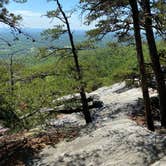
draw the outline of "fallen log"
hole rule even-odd
[[[28,118],[34,115],[34,114],[41,113],[58,113],[69,114],[73,113],[82,112],[82,108],[81,103],[76,103],[78,104],[73,103],[76,105],[72,105],[72,102],[76,100],[78,101],[80,98],[80,96],[76,94],[77,95],[69,95],[58,99],[55,101],[58,101],[62,105],[58,105],[54,108],[43,108],[39,110],[37,110],[27,114],[20,117],[20,120],[23,120]],[[99,100],[98,96],[94,95],[92,96],[88,96],[88,104],[89,109],[97,108],[101,108],[103,106],[103,102]],[[66,104],[62,104],[62,101],[64,103]]]

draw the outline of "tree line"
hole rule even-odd
[[[165,100],[166,96],[166,86],[165,81],[160,62],[159,54],[156,45],[155,37],[155,33],[165,39],[166,29],[165,13],[166,0],[158,0],[154,1],[148,0],[111,0],[80,0],[79,5],[81,9],[85,22],[85,24],[89,25],[95,21],[96,27],[86,33],[92,39],[99,40],[109,33],[115,33],[119,41],[128,41],[133,40],[133,36],[134,36],[140,75],[141,85],[145,107],[146,116],[147,124],[148,129],[154,131],[155,129],[153,122],[152,111],[149,93],[148,89],[147,74],[145,63],[143,50],[142,45],[142,32],[146,33],[145,34],[149,50],[149,56],[151,60],[152,66],[156,81],[158,94],[159,96],[160,108],[161,126],[166,128],[166,104]],[[43,35],[48,37],[54,40],[58,38],[65,33],[67,33],[69,38],[70,44],[70,48],[64,48],[64,50],[70,50],[70,53],[72,56],[74,64],[74,70],[76,74],[75,78],[78,83],[78,90],[80,94],[82,106],[82,110],[85,118],[86,123],[91,123],[92,119],[88,108],[88,104],[86,95],[85,90],[85,84],[86,84],[83,80],[83,76],[81,67],[78,58],[77,48],[73,39],[73,35],[70,27],[69,16],[64,10],[62,5],[59,0],[54,0],[57,6],[56,10],[48,11],[47,14],[47,18],[56,18],[60,20],[62,24],[54,27],[45,31]],[[16,33],[23,33],[19,26],[20,16],[16,16],[8,11],[4,6],[4,5],[10,1],[2,0],[0,3],[1,12],[0,15],[0,22],[8,25]],[[26,0],[22,1],[18,0],[16,2],[26,3]],[[55,52],[58,51],[56,47]]]
[[[147,42],[149,49],[149,53],[152,64],[152,67],[155,75],[160,104],[160,108],[161,124],[162,127],[166,127],[166,104],[165,100],[166,94],[166,87],[164,77],[162,70],[156,45],[154,34],[154,27],[158,34],[164,37],[165,33],[165,19],[161,19],[165,17],[164,9],[162,6],[166,4],[166,1],[134,0],[111,1],[105,0],[104,1],[98,0],[81,0],[83,10],[86,16],[86,23],[89,24],[95,20],[105,16],[106,18],[100,20],[96,25],[97,28],[90,31],[87,33],[92,37],[102,37],[110,32],[117,32],[118,38],[125,37],[129,39],[133,30],[134,34],[138,61],[139,65],[141,84],[145,106],[147,125],[150,130],[154,131],[154,126],[153,121],[149,94],[148,89],[146,70],[144,61],[144,57],[142,47],[142,43],[141,30],[145,31]],[[153,9],[153,13],[151,12]]]

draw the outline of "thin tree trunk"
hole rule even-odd
[[[87,124],[92,122],[91,116],[89,111],[87,98],[86,95],[84,88],[84,86],[82,82],[82,75],[78,60],[77,50],[76,50],[74,42],[72,33],[70,27],[70,23],[69,25],[68,18],[67,19],[66,15],[62,9],[61,4],[60,6],[59,0],[56,0],[57,2],[58,7],[61,13],[62,14],[66,24],[69,37],[70,42],[71,44],[73,56],[75,64],[76,70],[78,77],[79,82],[80,80],[80,90],[79,88],[80,92],[81,100],[83,109],[83,113]]]
[[[145,107],[146,116],[147,126],[149,130],[154,131],[154,126],[151,111],[151,107],[149,95],[147,83],[147,79],[145,67],[144,62],[143,51],[142,47],[142,43],[140,31],[139,18],[139,13],[137,4],[136,0],[129,0],[130,5],[132,9],[133,18],[134,26],[135,40],[136,44],[137,56],[141,78],[141,84],[143,95],[143,96]]]
[[[148,0],[143,0],[143,5],[145,16],[145,26],[146,36],[148,44],[150,55],[150,56],[152,63],[153,70],[156,78],[157,85],[159,97],[160,105],[161,123],[162,126],[165,127],[166,127],[166,87],[164,79],[164,76],[162,72],[160,62],[156,45],[153,31],[152,26],[152,20],[151,16],[150,1]]]

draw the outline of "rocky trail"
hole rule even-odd
[[[143,106],[139,99],[142,98],[142,94],[140,88],[127,89],[124,82],[119,84],[116,84],[110,87],[104,87],[97,90],[88,95],[98,95],[101,101],[103,101],[104,105],[102,108],[96,109],[92,111],[92,115],[94,120],[93,124],[89,125],[85,127],[81,130],[81,134],[77,138],[70,142],[64,141],[58,144],[54,147],[50,146],[45,147],[39,154],[39,159],[33,160],[32,165],[66,166],[111,166],[144,166],[148,165],[155,166],[162,166],[166,165],[166,161],[164,156],[166,155],[166,134],[160,134],[157,132],[152,132],[148,130],[143,126],[139,125],[128,117],[135,112],[139,112],[143,110]],[[82,121],[79,116],[79,118],[76,123],[80,122],[82,125]],[[152,92],[151,96],[157,95]],[[71,117],[75,114],[71,115]]]
[[[166,166],[166,131],[161,129],[154,132],[152,132],[146,129],[144,116],[139,116],[143,114],[142,92],[140,88],[134,88],[130,89],[126,87],[125,82],[119,83],[109,87],[103,87],[93,92],[88,94],[88,96],[96,95],[103,104],[103,106],[98,108],[92,109],[91,112],[93,119],[93,123],[86,126],[83,117],[80,113],[65,114],[61,114],[58,119],[49,121],[55,129],[65,129],[66,127],[73,128],[65,136],[63,132],[59,134],[59,138],[54,138],[51,144],[46,144],[40,149],[40,153],[27,160],[25,165],[34,166]],[[150,96],[156,96],[156,92],[150,91]],[[71,139],[67,139],[69,135],[71,135]],[[157,120],[154,125],[158,126]],[[56,144],[53,145],[54,140]]]

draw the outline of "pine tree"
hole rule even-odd
[[[164,127],[166,127],[166,101],[165,103],[166,95],[166,87],[165,83],[164,76],[161,69],[160,61],[157,49],[154,35],[152,27],[152,16],[151,12],[150,1],[148,0],[142,0],[142,6],[144,11],[145,23],[145,28],[148,45],[150,54],[150,58],[151,58],[153,70],[155,74],[157,85],[157,87],[159,95],[160,106],[161,124]]]
[[[145,105],[146,118],[147,122],[148,129],[154,131],[154,127],[152,115],[151,110],[150,98],[149,96],[147,80],[146,71],[144,63],[144,59],[142,45],[140,30],[139,19],[139,13],[138,9],[137,2],[133,0],[129,0],[130,5],[131,5],[133,16],[132,15],[133,19],[134,29],[136,45],[137,55],[138,62],[139,64],[139,68],[141,76],[141,83],[143,95],[143,97]]]
[[[53,28],[55,29],[50,29],[44,32],[46,33],[44,34],[51,35],[52,38],[55,39],[61,36],[62,34],[67,33],[68,33],[68,35],[71,47],[71,51],[73,56],[73,60],[75,65],[75,69],[77,76],[77,78],[76,78],[79,83],[79,91],[81,99],[82,107],[83,112],[85,120],[87,124],[92,122],[91,116],[89,111],[87,97],[86,98],[85,88],[84,86],[82,73],[81,68],[79,63],[77,50],[74,42],[73,35],[71,30],[70,25],[68,18],[68,17],[62,8],[61,4],[60,4],[59,0],[56,0],[57,6],[57,10],[53,11],[49,11],[47,14],[48,17],[51,18],[57,18],[61,20],[63,24],[61,27],[60,25],[55,27]],[[64,25],[66,28],[67,29],[64,29]]]
[[[88,34],[92,37],[97,37],[101,38],[105,35],[110,32],[116,32],[119,38],[130,37],[130,34],[129,34],[132,30],[132,26],[134,26],[134,33],[136,46],[138,63],[139,63],[139,67],[141,80],[141,83],[143,95],[145,105],[146,117],[147,121],[148,129],[154,131],[154,126],[152,117],[151,112],[151,107],[149,94],[148,89],[147,79],[144,61],[141,38],[139,20],[139,13],[137,3],[137,1],[130,0],[128,1],[124,0],[116,1],[112,1],[104,0],[106,1],[96,0],[91,1],[89,0],[82,0],[84,1],[79,1],[83,3],[82,9],[83,7],[83,11],[88,12],[86,16],[86,23],[90,24],[93,21],[104,16],[104,20],[102,19],[97,23],[96,28],[88,32]],[[128,9],[129,6],[132,9]]]

